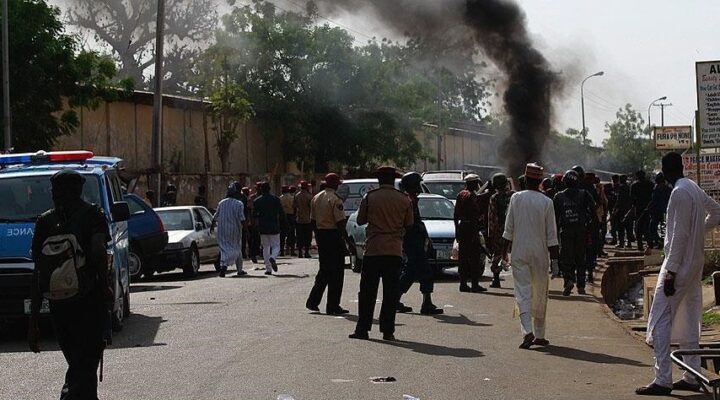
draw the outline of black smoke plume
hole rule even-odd
[[[370,11],[400,34],[415,35],[451,51],[457,57],[472,57],[479,48],[501,70],[505,77],[504,108],[509,118],[510,134],[500,150],[501,157],[506,161],[509,172],[516,176],[523,173],[525,164],[540,160],[545,142],[549,135],[552,115],[552,95],[562,87],[559,77],[551,69],[547,59],[535,48],[527,31],[525,15],[516,3],[505,0],[320,0],[319,5],[328,13],[340,9],[350,12]]]

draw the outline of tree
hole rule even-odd
[[[9,2],[9,41],[11,97],[13,144],[15,151],[34,151],[51,148],[59,136],[71,133],[78,125],[78,117],[73,109],[65,109],[63,102],[67,101],[71,107],[98,106],[99,99],[115,97],[119,94],[117,88],[129,88],[129,81],[117,82],[113,80],[116,71],[113,61],[92,52],[81,52],[76,55],[77,45],[75,38],[64,33],[63,26],[59,19],[60,12],[57,8],[51,7],[43,0],[18,0]]]
[[[154,64],[155,27],[157,14],[156,1],[144,0],[69,0],[70,8],[68,14],[70,23],[83,31],[91,33],[100,46],[104,47],[120,65],[119,76],[133,78],[138,86],[151,87],[147,72]],[[165,91],[169,93],[189,93],[187,85],[189,79],[188,72],[203,47],[207,47],[217,23],[216,0],[166,0],[165,27],[165,44],[164,81]]]
[[[633,171],[641,169],[653,168],[657,163],[659,156],[654,147],[654,143],[649,136],[641,113],[633,109],[628,103],[624,108],[618,109],[615,122],[605,122],[605,132],[609,134],[609,138],[604,140],[603,145],[608,156],[616,162],[617,169],[623,171]]]

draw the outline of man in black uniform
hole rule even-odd
[[[611,177],[612,183],[605,186],[605,192],[608,202],[608,210],[610,221],[610,227],[612,239],[610,243],[612,245],[617,245],[618,239],[618,228],[615,221],[613,219],[613,211],[615,207],[617,200],[617,192],[619,184],[619,175],[615,174]]]
[[[625,248],[626,244],[625,239],[627,234],[627,246],[629,247],[633,239],[631,225],[628,224],[628,214],[632,206],[630,196],[630,192],[627,183],[627,175],[620,175],[618,187],[616,189],[616,199],[615,206],[612,212],[612,225],[617,227],[618,237],[618,243],[616,248],[620,249]]]
[[[403,250],[406,258],[400,276],[400,295],[406,294],[416,279],[420,284],[420,290],[423,295],[423,302],[421,308],[421,314],[427,315],[442,314],[443,310],[434,305],[431,298],[434,287],[434,271],[428,261],[426,244],[430,241],[426,227],[421,218],[418,203],[418,194],[422,193],[421,183],[423,178],[416,172],[408,172],[401,179],[400,188],[407,193],[412,203],[413,211],[413,225],[405,233],[403,241]],[[411,307],[405,306],[402,302],[398,302],[398,312],[404,313],[413,311]]]
[[[578,294],[585,294],[586,268],[587,264],[585,259],[587,231],[588,224],[594,213],[595,204],[590,194],[579,188],[579,179],[576,171],[570,170],[565,173],[563,180],[566,189],[556,195],[553,201],[558,228],[558,233],[560,245],[560,254],[559,263],[564,277],[564,296],[569,296],[577,282]]]
[[[643,170],[640,170],[635,173],[636,180],[630,187],[630,196],[635,217],[635,234],[637,241],[637,248],[640,252],[644,250],[643,244],[643,240],[647,239],[649,246],[651,246],[651,239],[648,234],[650,220],[650,216],[647,208],[650,203],[654,185],[647,177]]]
[[[61,234],[74,235],[79,246],[85,252],[85,265],[78,272],[79,291],[71,297],[61,300],[50,300],[50,313],[59,346],[68,364],[68,368],[61,394],[60,400],[81,399],[97,399],[97,371],[105,345],[104,336],[113,299],[110,281],[111,272],[107,261],[106,244],[110,239],[107,221],[101,209],[82,200],[81,196],[85,178],[72,170],[62,170],[51,177],[53,200],[55,207],[41,215],[37,220],[32,245],[32,252],[36,267],[33,274],[28,342],[31,350],[36,353],[40,351],[38,343],[39,333],[39,314],[43,296],[50,297],[46,274],[38,267],[46,239]]]

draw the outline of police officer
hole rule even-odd
[[[285,217],[281,230],[280,256],[288,255],[293,256],[295,255],[295,241],[296,237],[294,201],[294,195],[295,191],[294,187],[288,186],[282,186],[280,200],[286,219]]]
[[[434,271],[428,260],[427,254],[428,250],[429,237],[426,227],[421,218],[418,203],[418,194],[422,193],[421,183],[423,178],[416,172],[408,172],[401,179],[400,188],[406,193],[412,202],[413,212],[413,225],[405,233],[403,241],[403,248],[405,259],[400,277],[400,296],[408,292],[414,281],[418,281],[420,285],[420,290],[423,295],[423,302],[421,308],[421,314],[427,315],[442,314],[443,310],[434,305],[431,298],[434,287]],[[403,313],[412,311],[411,307],[405,306],[402,302],[398,302],[397,311]]]
[[[311,205],[311,221],[318,246],[319,260],[319,270],[312,289],[306,302],[306,308],[312,311],[318,311],[326,286],[328,291],[326,306],[326,313],[330,315],[347,314],[348,310],[341,308],[340,303],[344,279],[345,257],[348,253],[346,245],[348,241],[345,226],[346,222],[342,201],[335,191],[342,182],[338,174],[330,173],[325,176],[326,188],[313,197]]]
[[[309,251],[312,240],[311,209],[311,205],[313,197],[310,193],[310,184],[303,180],[300,183],[300,191],[294,197],[294,210],[296,217],[297,241],[298,257],[311,258]]]
[[[559,263],[564,277],[564,296],[569,296],[577,282],[578,294],[585,294],[586,270],[586,261],[585,256],[587,240],[587,229],[590,219],[594,214],[595,204],[590,194],[579,188],[579,177],[576,171],[568,170],[563,177],[563,183],[566,189],[558,193],[553,200],[558,228],[560,247],[560,254]]]
[[[37,265],[45,240],[51,236],[63,234],[74,234],[85,253],[84,279],[86,291],[68,299],[49,301],[50,313],[59,346],[68,364],[68,368],[60,399],[97,399],[97,371],[105,345],[104,339],[113,297],[109,282],[111,274],[108,264],[105,245],[110,239],[108,224],[104,214],[99,208],[84,201],[81,196],[85,178],[77,172],[70,170],[62,170],[51,177],[52,196],[55,207],[41,215],[37,221],[32,244],[32,254]],[[31,314],[28,336],[30,349],[36,353],[40,351],[38,343],[39,333],[38,321],[42,301],[39,268],[35,268],[33,275],[31,302]]]
[[[413,207],[407,195],[395,189],[394,184],[397,173],[394,167],[379,167],[376,173],[380,187],[367,193],[362,200],[358,210],[357,224],[362,225],[367,224],[365,250],[361,275],[359,298],[359,313],[355,332],[348,336],[354,339],[368,339],[371,328],[379,283],[382,278],[383,285],[383,300],[379,320],[384,340],[394,340],[396,310],[399,299],[399,281],[402,264],[403,239],[405,231],[412,230],[413,220]]]

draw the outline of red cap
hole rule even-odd
[[[324,179],[327,186],[333,188],[337,188],[342,182],[342,180],[339,175],[338,175],[334,173],[328,173],[325,177]]]

